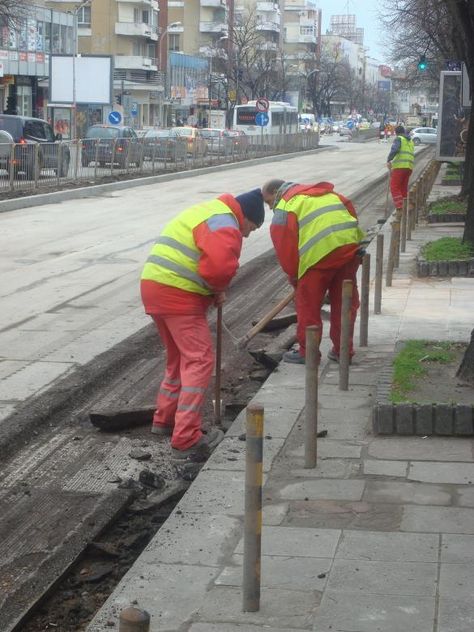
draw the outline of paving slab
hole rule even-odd
[[[285,526],[287,527],[264,527],[262,533],[262,554],[272,556],[298,557],[333,558],[341,535],[341,531],[336,529],[334,530],[330,529],[326,530],[318,529],[297,528]],[[238,554],[243,554],[243,539],[241,539],[235,551]]]
[[[322,458],[318,458],[317,465],[314,469],[301,467],[297,468],[291,470],[291,475],[296,478],[349,478],[357,476],[360,472],[360,465],[359,460]],[[301,458],[301,465],[304,466],[304,459]]]
[[[268,504],[263,506],[263,517],[262,521],[263,525],[272,526],[278,526],[282,524],[286,517],[289,511],[289,507],[288,503],[280,503],[278,504]]]
[[[357,441],[352,442],[343,440],[339,441],[334,441],[330,439],[326,439],[318,441],[318,455],[322,458],[360,458],[363,447],[367,442]],[[304,457],[304,445],[289,452],[290,456],[295,457]]]
[[[471,563],[467,564],[455,563],[457,564],[442,563],[440,572],[439,591],[441,597],[460,599],[472,599],[474,576],[474,567]]]
[[[435,609],[435,602],[434,598],[419,596],[381,595],[374,596],[357,593],[326,591],[314,625],[313,632],[399,632],[404,631],[433,632]]]
[[[208,623],[195,623],[189,628],[189,632],[261,632],[264,627],[265,632],[281,632],[282,628],[278,628],[267,626],[268,625],[261,626],[246,624],[239,625],[239,624],[220,623],[215,625]],[[287,632],[300,632],[302,628],[295,628],[289,629],[285,628]]]
[[[214,452],[202,470],[238,470],[245,471],[246,464],[245,455],[245,442],[236,437],[228,437],[226,436],[220,445],[220,449]],[[284,445],[284,438],[274,436],[269,434],[270,430],[267,425],[265,429],[265,435],[263,447],[263,471],[268,472],[271,467],[274,460]]]
[[[218,473],[219,484],[217,484],[216,471],[203,471],[193,483],[192,488],[192,493],[186,493],[180,502],[180,510],[184,512],[201,513],[209,513],[209,508],[212,508],[213,513],[240,516],[244,514],[244,500],[245,476],[243,472],[221,471]]]
[[[372,561],[407,562],[438,562],[439,536],[432,534],[414,534],[395,532],[354,531],[344,530],[336,554],[337,559]]]
[[[447,533],[474,534],[474,509],[450,507],[434,507],[410,506],[408,505],[404,507],[403,516],[400,527],[402,531],[438,533]]]
[[[370,456],[382,459],[428,461],[449,461],[474,462],[472,449],[473,443],[472,439],[431,437],[424,438],[420,437],[376,437],[371,440],[368,450],[369,457]]]
[[[316,590],[322,592],[325,588],[327,576],[333,560],[329,558],[269,556],[264,554],[261,559],[261,586],[263,587],[312,592]],[[243,555],[234,555],[231,560],[231,566],[226,566],[222,572],[215,581],[216,585],[241,586],[243,578]]]
[[[282,499],[291,500],[302,500],[306,499],[315,500],[319,499],[326,500],[351,500],[356,501],[361,500],[364,491],[365,481],[361,480],[343,480],[326,479],[322,480],[312,480],[290,484],[283,487],[280,491],[280,495]]]
[[[455,563],[474,563],[474,536],[468,535],[443,534],[441,544],[441,562],[454,564]]]
[[[471,598],[464,600],[441,597],[439,602],[438,611],[438,625],[437,632],[471,632],[474,628],[474,605]]]
[[[327,588],[333,592],[348,592],[383,595],[404,595],[435,596],[438,572],[437,563],[413,562],[374,561],[336,559],[331,570]]]
[[[377,503],[375,502],[388,503],[392,502],[401,504],[406,503],[424,505],[450,505],[452,501],[452,496],[450,492],[443,487],[436,485],[416,483],[368,480],[366,484],[366,489],[364,495],[364,499],[370,502]]]
[[[365,459],[363,462],[363,473],[366,475],[393,477],[401,477],[405,478],[408,470],[408,461],[398,461],[370,459]]]
[[[467,484],[472,484],[474,480],[474,463],[464,463],[458,462],[444,463],[424,461],[425,462],[418,462],[414,461],[410,465],[407,478],[411,480],[434,483]]]
[[[206,595],[202,606],[197,614],[196,619],[202,621],[248,624],[275,627],[279,630],[303,629],[312,630],[312,625],[315,609],[320,604],[321,594],[317,592],[262,588],[260,602],[260,611],[253,613],[242,613],[242,592],[241,588],[226,586],[215,586]]]

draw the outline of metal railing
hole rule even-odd
[[[319,143],[319,133],[297,133],[289,135],[277,135],[226,137],[206,140],[201,138],[145,139],[123,139],[117,140],[87,139],[50,143],[0,144],[0,197],[19,190],[35,192],[60,188],[67,188],[68,184],[106,182],[111,179],[156,175],[258,158],[276,154],[296,152],[317,148]]]

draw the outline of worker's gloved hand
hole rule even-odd
[[[293,288],[296,288],[297,286],[297,279],[293,277],[289,276],[288,275],[288,280],[290,284],[291,284]]]
[[[356,255],[360,257],[362,259],[366,254],[366,249],[364,247],[360,247],[356,252]]]
[[[217,292],[214,296],[214,304],[216,307],[221,305],[225,302],[226,298],[226,296],[225,292]]]

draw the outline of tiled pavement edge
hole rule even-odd
[[[264,494],[261,609],[256,613],[242,613],[243,500],[245,444],[238,439],[244,428],[244,413],[240,415],[178,506],[87,629],[91,632],[118,629],[119,610],[133,603],[152,614],[151,632],[239,632],[312,630],[323,632],[469,632],[474,629],[472,586],[474,579],[474,475],[473,441],[467,438],[373,436],[370,422],[377,378],[398,341],[413,337],[451,340],[469,339],[474,303],[472,279],[416,279],[412,275],[418,245],[447,228],[418,228],[407,246],[391,288],[384,288],[381,316],[370,316],[368,349],[357,350],[357,363],[351,367],[349,391],[339,391],[337,365],[324,362],[321,371],[319,426],[328,430],[328,438],[319,440],[317,469],[305,469],[303,435],[304,367],[281,364],[254,398],[265,407]],[[329,346],[324,335],[323,356]]]

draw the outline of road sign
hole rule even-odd
[[[258,112],[262,112],[264,113],[268,111],[269,107],[269,101],[266,97],[261,97],[256,100],[256,108]]]
[[[132,105],[130,112],[131,116],[136,117],[138,114],[138,104],[135,102],[133,102]]]
[[[256,125],[263,127],[267,126],[269,122],[269,117],[267,113],[265,112],[259,112],[258,114],[257,112],[255,119]]]
[[[122,120],[122,116],[120,112],[116,111],[111,111],[108,116],[108,120],[110,124],[114,125],[118,125],[120,124]]]

